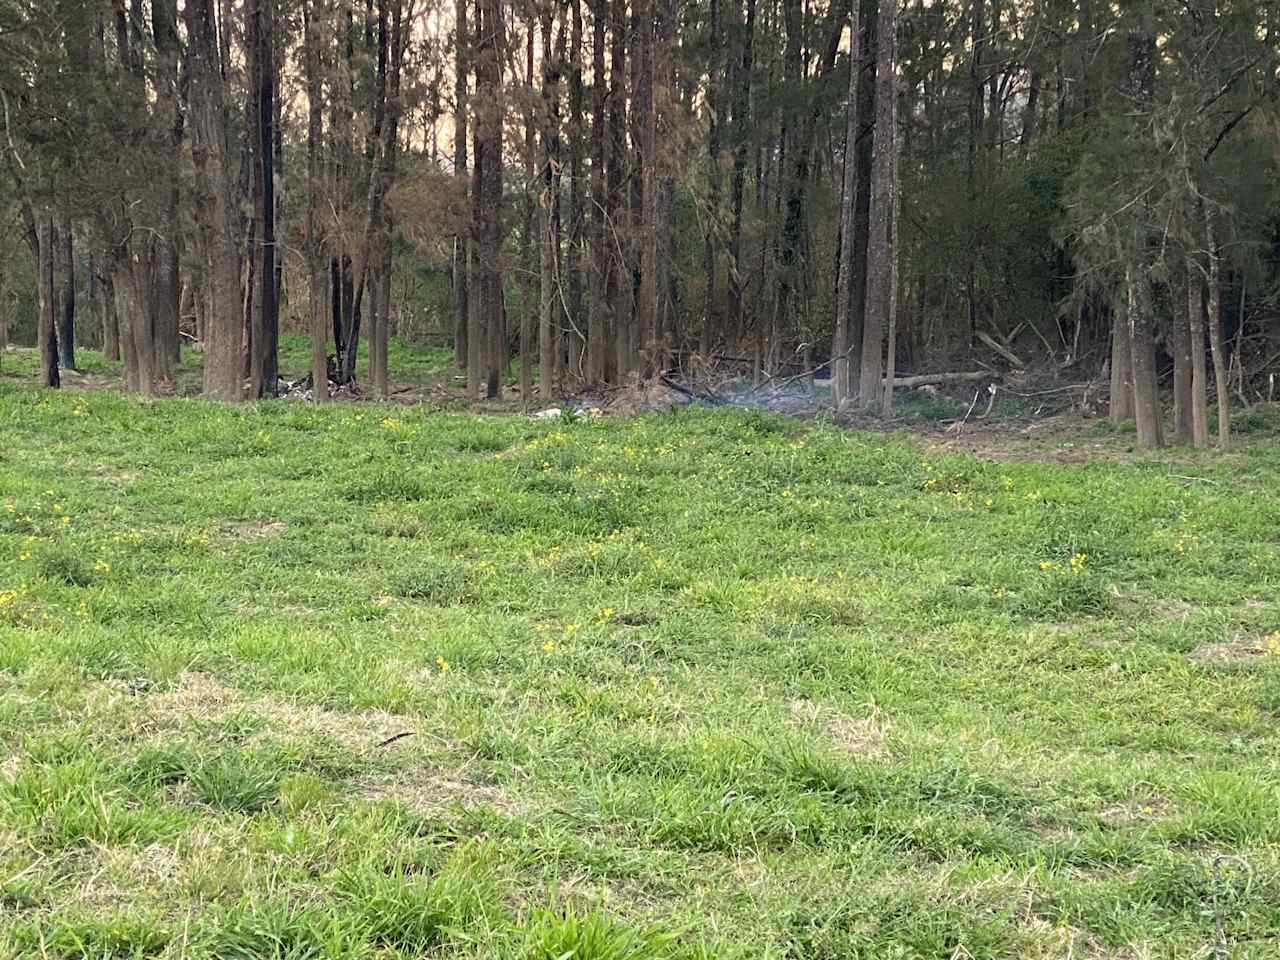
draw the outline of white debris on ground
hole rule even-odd
[[[567,418],[573,420],[593,418],[603,416],[603,411],[598,407],[593,406],[589,407],[576,407],[567,411],[557,407],[548,408],[531,414],[531,418],[542,420]]]

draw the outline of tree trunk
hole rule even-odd
[[[73,227],[71,219],[64,217],[57,233],[60,247],[57,259],[61,283],[59,293],[57,334],[60,364],[63,369],[76,370],[75,349],[76,290]]]
[[[720,166],[722,116],[722,74],[721,51],[725,49],[721,24],[721,0],[710,0],[710,12],[707,43],[708,53],[708,156],[709,208],[704,229],[704,265],[706,292],[699,351],[705,356],[711,355],[714,345],[714,337],[719,335],[719,294],[717,241],[720,228],[722,178]]]
[[[276,207],[275,190],[275,43],[274,38],[275,0],[250,0],[246,10],[248,20],[247,43],[249,47],[252,96],[253,199],[258,241],[255,245],[257,290],[251,322],[250,374],[251,394],[254,398],[276,395],[278,375],[278,315],[275,222]]]
[[[1033,68],[1030,73],[1029,88],[1026,104],[1023,112],[1021,132],[1019,138],[1019,145],[1022,158],[1025,159],[1029,156],[1031,144],[1036,131],[1037,113],[1042,82],[1040,71]]]
[[[521,258],[520,285],[523,291],[519,327],[520,394],[522,405],[527,408],[533,398],[533,360],[534,342],[536,335],[533,305],[534,283],[534,255],[541,256],[542,238],[541,223],[535,228],[535,209],[538,201],[547,199],[539,190],[535,195],[534,184],[540,181],[537,153],[537,119],[531,105],[534,88],[535,34],[533,19],[531,16],[526,31],[525,90],[526,102],[524,109],[524,152],[526,187],[523,193],[524,218],[521,233]],[[543,59],[549,60],[551,53],[548,43],[543,45]],[[535,246],[535,229],[538,242]]]
[[[745,14],[741,34],[741,51],[733,110],[734,140],[734,157],[731,190],[732,221],[729,245],[730,268],[729,273],[729,336],[734,343],[741,337],[745,324],[744,291],[745,264],[743,260],[742,243],[746,165],[752,130],[751,106],[754,66],[754,32],[756,12],[756,0],[745,0]]]
[[[896,30],[897,4],[891,0],[881,0],[877,31],[876,116],[874,136],[870,235],[867,258],[867,307],[864,322],[858,404],[865,409],[874,409],[883,402],[880,384],[883,377],[883,339],[889,325],[893,292],[893,254],[891,231],[893,204],[896,145]]]
[[[216,25],[211,0],[185,0],[184,15],[187,24],[192,130],[192,154],[195,173],[195,220],[200,230],[209,268],[206,278],[208,284],[204,378],[204,392],[214,398],[233,401],[241,399],[240,356],[241,326],[238,256],[236,238],[238,225],[228,158],[226,118]]]
[[[454,173],[464,185],[467,181],[467,120],[469,45],[467,0],[455,0],[454,149]],[[453,252],[454,337],[455,363],[460,370],[468,371],[478,380],[478,371],[470,371],[469,362],[470,325],[468,304],[471,268],[471,229],[469,223],[464,225],[455,237]]]
[[[1118,298],[1113,311],[1112,348],[1110,367],[1110,384],[1109,417],[1112,422],[1118,424],[1134,418],[1134,399],[1131,348],[1126,319],[1127,311]]]
[[[38,217],[38,261],[37,266],[39,311],[37,337],[40,354],[40,385],[51,388],[60,388],[60,373],[57,330],[54,234],[53,215],[41,212]]]
[[[592,241],[591,310],[587,333],[587,363],[586,378],[589,383],[600,384],[606,382],[608,365],[607,354],[611,325],[611,302],[608,278],[613,264],[611,221],[608,214],[609,192],[606,174],[608,89],[605,79],[605,55],[608,0],[592,0],[593,30],[591,162],[592,210]]]
[[[581,0],[570,0],[571,28],[569,63],[569,94],[568,147],[569,182],[568,203],[569,207],[565,273],[567,280],[566,331],[570,372],[584,373],[583,356],[586,344],[583,333],[586,320],[583,309],[582,261],[585,217],[583,207],[582,172],[584,133],[584,100],[582,56],[583,34]]]
[[[158,110],[170,130],[162,145],[168,166],[156,187],[163,191],[164,199],[161,214],[161,234],[154,241],[157,260],[153,304],[154,367],[158,380],[172,380],[173,364],[180,359],[180,297],[181,289],[179,243],[181,228],[179,182],[179,161],[185,133],[185,114],[183,110],[179,62],[181,53],[178,31],[176,0],[152,0],[152,30],[157,54],[155,87]]]
[[[840,254],[837,273],[836,315],[832,349],[831,372],[833,408],[839,412],[850,396],[850,309],[852,301],[852,275],[854,271],[854,225],[857,200],[857,143],[860,124],[858,108],[858,90],[861,67],[861,38],[859,8],[855,0],[852,10],[850,64],[846,106],[846,122],[840,227]]]
[[[966,175],[970,210],[976,211],[978,199],[978,161],[984,123],[984,55],[986,43],[984,0],[969,0],[969,25],[971,52],[969,63],[969,107]],[[977,235],[972,235],[968,247],[966,262],[966,299],[968,308],[969,328],[968,336],[971,343],[976,334],[978,323],[978,296],[976,267],[979,254]]]
[[[501,261],[502,233],[501,216],[502,190],[502,131],[503,109],[502,71],[499,50],[503,35],[502,4],[497,0],[476,0],[476,70],[478,102],[474,154],[474,217],[478,234],[479,316],[486,343],[485,396],[491,399],[500,397],[507,350],[505,332]]]
[[[1162,445],[1161,418],[1157,390],[1149,297],[1145,289],[1146,280],[1133,265],[1126,267],[1127,326],[1131,355],[1135,421],[1136,419],[1138,446],[1145,448],[1156,448]]]
[[[1205,448],[1208,442],[1206,346],[1205,339],[1203,281],[1198,265],[1188,256],[1187,261],[1187,302],[1188,350],[1191,362],[1191,386],[1190,391],[1192,442],[1196,448]]]
[[[627,33],[626,0],[612,0],[612,33],[610,50],[609,153],[607,172],[608,185],[609,235],[608,249],[613,261],[606,278],[606,297],[609,303],[613,349],[614,382],[623,383],[633,366],[633,319],[629,303],[632,286],[627,280],[629,276],[627,257],[629,244],[624,225],[626,178],[630,171],[627,156],[627,96],[628,84],[626,71]]]
[[[848,336],[849,352],[847,397],[854,398],[860,389],[863,338],[868,286],[867,255],[870,244],[872,179],[873,161],[876,76],[876,61],[875,54],[878,29],[878,0],[856,0],[859,4],[859,27],[861,59],[858,84],[858,100],[859,130],[854,154],[856,165],[856,188],[854,193],[852,265]]]
[[[381,245],[381,253],[373,289],[374,307],[372,328],[370,332],[370,371],[375,396],[385,401],[389,396],[388,355],[391,313],[391,287],[393,262],[389,236],[384,236]]]
[[[1125,294],[1127,301],[1127,320],[1138,444],[1147,449],[1162,445],[1161,417],[1156,380],[1149,285],[1147,273],[1150,241],[1145,202],[1139,205],[1133,229],[1132,248],[1125,254]],[[1129,58],[1127,92],[1137,104],[1150,105],[1153,101],[1157,51],[1155,29],[1151,8],[1143,7],[1127,38]]]
[[[1169,345],[1173,356],[1173,430],[1175,443],[1184,444],[1193,441],[1193,364],[1191,351],[1190,314],[1184,316],[1174,304],[1171,314]],[[1189,257],[1184,259],[1186,266],[1185,277],[1188,304],[1195,296],[1197,280],[1190,267],[1191,261]]]
[[[559,92],[562,64],[549,58],[552,36],[552,12],[548,7],[542,16],[542,44],[544,53],[542,95],[543,121],[542,137],[541,190],[539,201],[541,228],[538,343],[539,347],[539,399],[546,404],[551,401],[555,387],[555,373],[557,346],[554,325],[559,252],[556,235],[557,187],[555,171],[559,164],[560,137]]]
[[[898,179],[899,151],[895,132],[894,153],[892,162],[890,241],[889,296],[886,362],[883,401],[881,413],[886,418],[892,416],[894,403],[894,386],[898,340],[899,286],[899,259],[901,255],[898,236],[900,215],[900,191]],[[893,99],[893,128],[896,132],[896,95]]]
[[[328,334],[327,269],[321,232],[322,174],[320,150],[323,133],[323,83],[320,64],[321,26],[317,22],[312,0],[304,0],[302,7],[304,30],[304,66],[308,97],[306,242],[310,318],[312,399],[317,403],[328,402],[328,369],[327,346]]]
[[[1213,360],[1218,411],[1218,448],[1225,451],[1230,443],[1230,421],[1227,362],[1222,332],[1220,286],[1220,260],[1211,212],[1206,210],[1204,216],[1209,265],[1208,292],[1208,328]]]
[[[103,264],[104,274],[99,281],[103,330],[102,333],[104,358],[111,362],[119,362],[121,358],[119,328],[116,297],[113,276],[107,265]]]
[[[640,229],[640,265],[641,275],[635,314],[638,368],[642,378],[649,379],[658,371],[660,363],[657,339],[658,299],[658,233],[659,195],[657,179],[657,132],[658,102],[662,95],[658,80],[658,62],[664,55],[658,50],[656,25],[658,13],[655,0],[647,0],[641,5],[642,13],[640,32],[643,51],[640,61],[646,95],[642,102],[643,112],[637,123],[640,133],[640,178],[641,188]]]

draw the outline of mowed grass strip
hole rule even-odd
[[[141,402],[104,392],[45,393],[0,386],[0,956],[67,958],[826,958],[1280,957],[1280,416],[1257,412],[1239,450],[1070,465],[926,453],[908,438],[863,435],[744,411],[687,411],[620,421],[553,422],[438,414],[418,408],[276,402],[230,408],[189,400]]]

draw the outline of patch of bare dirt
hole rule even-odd
[[[228,533],[235,540],[246,541],[271,539],[282,535],[287,528],[285,523],[277,521],[256,521],[243,523],[233,524],[228,527]]]
[[[135,471],[126,470],[105,464],[98,464],[91,471],[91,475],[96,478],[108,481],[113,484],[131,485],[141,479],[141,474]]]
[[[1109,827],[1116,828],[1128,827],[1152,822],[1170,815],[1173,811],[1173,803],[1163,796],[1155,795],[1129,797],[1124,802],[1102,810],[1098,815],[1103,824]]]
[[[477,782],[458,775],[428,770],[403,772],[395,777],[365,782],[358,787],[361,798],[372,801],[393,800],[418,813],[437,814],[446,812],[456,807],[470,808],[487,807],[506,814],[517,814],[523,806],[498,785]]]
[[[1066,464],[1130,460],[1133,456],[1133,440],[1122,437],[1095,437],[1085,435],[1091,421],[1074,412],[1031,420],[981,420],[927,428],[923,441],[927,451],[941,453],[969,452],[981,458],[993,460],[1053,462]]]
[[[1195,663],[1211,665],[1238,665],[1252,662],[1268,654],[1266,639],[1250,636],[1237,636],[1230,639],[1212,643],[1201,644],[1187,655]]]
[[[850,755],[880,761],[892,760],[892,753],[887,744],[890,726],[889,721],[877,707],[870,705],[868,716],[855,718],[825,705],[806,700],[795,700],[788,704],[794,722],[818,728],[839,750]]]
[[[690,398],[657,381],[634,382],[613,393],[608,399],[603,409],[608,414],[614,416],[633,416],[643,413],[668,411],[688,404]]]

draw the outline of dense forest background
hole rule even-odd
[[[1280,5],[1265,2],[1041,0],[455,0],[1,0],[0,339],[41,347],[43,382],[54,386],[82,343],[121,361],[130,390],[161,391],[183,349],[202,351],[206,394],[231,400],[277,392],[279,331],[293,328],[313,336],[312,383],[348,384],[366,350],[373,394],[388,393],[387,339],[450,344],[473,398],[515,390],[528,402],[583,388],[678,374],[686,384],[734,376],[754,385],[827,382],[837,408],[892,409],[894,384],[916,374],[1027,368],[1048,382],[1106,382],[1112,417],[1136,420],[1139,442],[1207,441],[1210,393],[1225,443],[1228,405],[1273,399],[1280,366]]]

